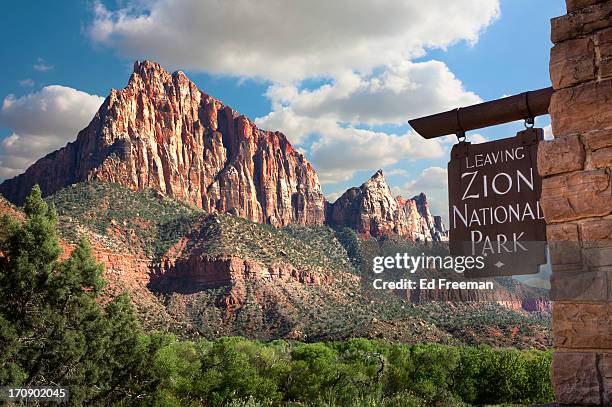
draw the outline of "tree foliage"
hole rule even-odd
[[[66,259],[60,259],[61,250],[56,233],[57,218],[54,207],[48,207],[41,197],[40,189],[35,187],[27,199],[25,207],[26,221],[18,222],[5,217],[0,221],[0,339],[0,385],[61,385],[69,388],[73,405],[244,406],[438,406],[502,403],[544,403],[553,399],[549,375],[551,352],[430,344],[411,345],[359,338],[336,342],[303,343],[280,340],[265,343],[238,337],[191,341],[182,341],[167,333],[142,333],[127,294],[109,300],[105,295],[101,264],[97,264],[87,241],[81,240]]]
[[[100,402],[114,398],[122,399],[136,391],[133,379],[142,363],[145,345],[140,338],[141,333],[130,302],[126,296],[116,297],[103,307],[99,301],[104,285],[102,277],[102,265],[97,264],[87,241],[81,240],[66,259],[60,260],[61,250],[56,232],[57,216],[53,206],[49,207],[42,198],[40,188],[36,185],[27,198],[24,209],[26,222],[17,222],[5,216],[0,225],[5,232],[0,243],[0,343],[1,354],[0,385],[45,385],[60,384],[70,388],[73,403]]]

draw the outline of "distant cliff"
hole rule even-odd
[[[359,187],[350,188],[328,208],[328,222],[337,225],[348,226],[363,234],[374,237],[379,238],[388,233],[392,233],[418,241],[442,241],[447,240],[447,233],[440,217],[431,215],[426,197],[423,193],[411,199],[406,199],[400,196],[394,199],[381,169],[367,181]]]

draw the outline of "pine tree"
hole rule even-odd
[[[105,400],[131,397],[138,387],[131,379],[146,370],[147,342],[142,340],[142,335],[129,298],[124,295],[111,300],[104,308],[99,302],[105,283],[102,276],[103,265],[97,264],[87,241],[82,238],[65,261],[58,260],[61,250],[56,230],[58,220],[54,207],[49,207],[42,198],[40,188],[36,185],[27,198],[24,209],[26,220],[20,223],[5,216],[0,222],[0,226],[5,232],[0,241],[0,348],[4,350],[0,356],[0,385],[48,385],[55,384],[70,387],[72,404],[86,403],[105,404]]]

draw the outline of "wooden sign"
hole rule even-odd
[[[479,144],[461,142],[453,146],[448,167],[449,211],[449,240],[451,254],[459,256],[484,256],[485,269],[465,271],[468,277],[490,277],[537,273],[539,265],[546,263],[546,242],[545,223],[539,201],[541,193],[541,178],[538,173],[536,163],[538,142],[543,138],[543,129],[527,128],[515,137]]]

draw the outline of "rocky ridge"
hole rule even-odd
[[[379,238],[387,234],[392,233],[417,241],[444,241],[448,239],[447,231],[440,216],[432,216],[425,194],[421,194],[410,199],[406,199],[400,196],[394,198],[381,170],[379,170],[367,181],[359,187],[350,188],[328,208],[328,221],[333,224],[350,227],[367,236]]]
[[[297,152],[282,133],[259,130],[249,119],[201,91],[180,71],[171,74],[151,61],[137,62],[127,85],[123,90],[112,90],[89,125],[79,133],[75,141],[39,160],[24,173],[0,185],[0,192],[13,203],[21,204],[33,185],[38,182],[45,196],[76,182],[95,180],[112,182],[134,189],[152,188],[174,198],[188,202],[207,211],[232,212],[251,221],[281,226],[293,223],[315,225],[324,223],[324,201],[317,174],[301,153]]]
[[[171,74],[152,61],[135,62],[133,72],[126,87],[120,90],[112,90],[88,126],[78,133],[76,140],[40,159],[22,174],[1,184],[0,193],[19,206],[34,184],[40,184],[44,197],[75,183],[95,180],[116,183],[134,190],[153,189],[165,195],[191,204],[208,212],[230,213],[255,222],[281,226],[292,224],[319,225],[324,223],[350,226],[369,236],[380,237],[385,233],[393,232],[413,240],[445,240],[446,232],[440,217],[431,216],[426,198],[423,194],[411,199],[393,198],[381,172],[360,187],[350,189],[334,204],[327,203],[322,193],[316,172],[303,155],[294,149],[282,133],[259,130],[251,120],[203,92],[180,71]]]
[[[368,259],[353,257],[352,243],[358,243],[358,253],[377,255],[394,240],[408,247],[414,243],[396,236],[382,240],[357,238],[351,229],[294,225],[278,228],[252,222],[230,214],[209,214],[151,190],[134,191],[113,183],[85,182],[63,189],[47,199],[56,206],[59,218],[59,230],[65,257],[72,249],[75,241],[84,236],[90,241],[97,260],[105,264],[106,294],[110,298],[127,290],[146,329],[169,330],[187,338],[239,335],[266,340],[281,338],[305,340],[329,340],[359,336],[385,338],[406,342],[441,341],[448,343],[479,343],[483,341],[492,345],[539,347],[548,346],[548,331],[539,318],[521,310],[525,297],[520,290],[503,297],[504,287],[498,287],[499,295],[490,299],[463,296],[450,298],[409,298],[389,292],[372,292],[365,290],[357,267]],[[8,205],[0,208],[0,214],[13,215]],[[517,326],[528,327],[518,335],[514,334]],[[512,303],[500,305],[499,298],[505,298]]]

